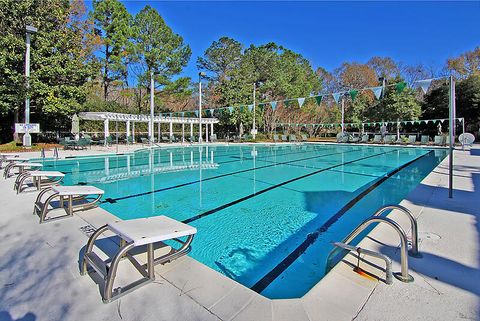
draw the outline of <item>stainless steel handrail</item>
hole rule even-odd
[[[396,278],[403,282],[413,282],[413,277],[408,274],[408,249],[407,238],[405,232],[399,224],[391,219],[384,217],[378,217],[372,216],[364,221],[347,236],[342,243],[347,244],[347,245],[354,239],[372,223],[386,223],[396,230],[399,236],[401,243],[401,274],[393,274]]]
[[[418,227],[416,219],[413,215],[410,210],[403,206],[399,205],[386,205],[375,212],[372,216],[375,217],[379,216],[388,210],[398,210],[406,214],[410,221],[411,225],[411,232],[412,234],[411,239],[412,247],[409,251],[409,255],[415,257],[421,257],[418,248]]]
[[[383,254],[369,250],[354,246],[345,244],[340,242],[334,242],[333,245],[350,251],[354,251],[357,252],[357,255],[363,254],[371,256],[382,259],[385,261],[386,266],[385,270],[386,274],[386,277],[385,282],[389,285],[393,283],[392,263],[391,259],[387,256]],[[360,260],[359,256],[358,259]],[[356,267],[359,268],[359,266]]]

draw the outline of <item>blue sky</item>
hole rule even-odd
[[[455,56],[480,45],[480,1],[460,2],[327,2],[289,2],[279,1],[257,2],[253,1],[236,2],[232,1],[218,2],[197,1],[193,2],[177,1],[122,1],[131,14],[135,14],[148,4],[157,9],[170,27],[177,33],[181,35],[192,50],[192,56],[181,76],[197,77],[196,60],[212,42],[223,36],[232,37],[247,46],[251,44],[259,45],[272,41],[300,53],[309,60],[314,68],[321,67],[332,70],[345,61],[366,62],[371,56],[389,56],[408,65],[420,63],[440,69],[448,57]],[[87,6],[91,9],[91,2],[87,1]]]

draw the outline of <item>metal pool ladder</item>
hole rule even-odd
[[[356,251],[358,255],[358,261],[356,269],[359,269],[360,254],[363,254],[376,257],[382,259],[386,262],[386,283],[391,284],[392,282],[391,259],[387,256],[380,253],[349,245],[350,242],[354,239],[369,226],[374,223],[385,223],[391,226],[398,234],[401,242],[401,272],[392,274],[398,279],[403,282],[413,282],[413,277],[408,272],[408,256],[417,257],[421,257],[421,256],[418,250],[418,229],[417,222],[410,210],[403,206],[399,205],[386,205],[378,210],[370,217],[365,220],[359,225],[341,242],[332,243],[335,247],[329,254],[327,258],[327,271],[332,267],[332,261],[341,249],[352,251]],[[409,218],[411,225],[411,249],[408,251],[408,242],[406,233],[400,225],[392,219],[385,217],[380,217],[384,212],[389,210],[398,210],[405,214]]]

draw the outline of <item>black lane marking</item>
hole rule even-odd
[[[182,221],[183,223],[187,224],[209,215],[213,214],[224,209],[249,199],[267,192],[274,189],[307,177],[341,166],[355,162],[373,157],[378,156],[389,153],[394,151],[385,152],[371,155],[354,160],[347,162],[330,166],[307,174],[302,175],[274,185],[254,193],[248,195],[228,203],[222,205],[218,207],[192,217]],[[270,164],[266,166],[271,166]]]
[[[261,293],[266,288],[289,267],[292,263],[296,261],[300,255],[304,254],[307,249],[314,243],[321,233],[326,232],[330,226],[331,226],[350,209],[363,198],[388,179],[406,167],[433,152],[434,151],[429,151],[429,152],[418,157],[404,164],[382,177],[373,184],[350,201],[344,206],[334,215],[321,226],[313,232],[308,234],[305,240],[291,252],[291,253],[269,272],[252,286],[251,289],[257,293]]]
[[[242,157],[238,160],[238,152],[233,154],[226,154],[217,156],[216,158],[225,158],[229,157],[232,158],[236,157],[236,159],[228,161],[218,162],[217,164],[221,165],[222,164],[233,163],[235,162],[253,160],[253,158],[249,157]],[[261,156],[256,159],[258,159],[276,156],[285,156],[304,153],[309,153],[314,152],[318,150],[322,150],[324,148],[313,148],[313,149],[294,152],[290,152],[281,154],[272,154],[269,149],[270,155]],[[106,170],[102,167],[98,168],[79,170],[74,173],[79,173],[95,171],[100,170]],[[147,159],[151,156],[136,158],[137,162],[141,160]],[[55,164],[52,165],[48,164],[43,167],[57,168]],[[138,166],[143,166],[148,164],[148,161],[144,164],[138,164],[132,165],[133,167]],[[96,161],[94,162],[88,162],[85,164],[100,163],[105,161]],[[67,174],[72,174],[74,171],[61,171]],[[116,167],[111,170],[115,170],[121,168],[126,168],[126,166],[122,166],[120,167]],[[166,164],[170,161],[166,161],[164,162],[155,163],[158,165],[161,164]],[[118,162],[118,160],[114,160],[112,163],[116,161]],[[58,165],[61,166],[66,166],[64,165]],[[320,146],[325,146],[324,144]],[[144,175],[149,175],[148,173]]]
[[[234,175],[254,170],[262,169],[272,167],[289,163],[293,162],[297,162],[311,159],[325,157],[343,153],[344,154],[352,152],[359,151],[355,149],[353,150],[345,151],[334,153],[313,156],[285,162],[281,162],[269,165],[262,166],[224,174],[211,177],[200,180],[196,180],[176,185],[163,188],[157,190],[140,193],[116,198],[109,198],[108,203],[115,203],[116,201],[138,197],[160,192],[173,189],[182,187],[198,183],[201,181],[207,181]],[[101,202],[105,204],[105,201]]]

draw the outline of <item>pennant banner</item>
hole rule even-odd
[[[297,98],[297,100],[300,108],[301,106],[302,108],[303,103],[304,105],[305,98]]]
[[[199,115],[199,111],[197,110],[194,111],[196,116],[197,118]]]
[[[322,100],[322,96],[316,96],[315,98],[317,105],[320,105]]]
[[[275,110],[277,105],[277,102],[270,102],[270,103],[272,110]]]
[[[406,88],[407,84],[404,82],[400,82],[396,84],[395,83],[395,88],[398,93],[404,92],[402,91]]]
[[[349,93],[351,97],[352,101],[352,102],[356,100],[355,99],[358,94],[358,90],[351,90]]]
[[[422,90],[424,94],[426,94],[430,86],[433,79],[424,79],[426,80],[421,80],[414,82],[419,85]]]
[[[290,101],[289,100],[285,100],[284,103],[285,107],[289,107],[290,103]]]
[[[336,103],[338,104],[339,99],[342,94],[343,93],[333,93],[332,95]]]
[[[233,111],[233,107],[228,107],[229,112],[232,113]]]
[[[370,88],[374,94],[377,99],[381,99],[380,98],[382,94],[382,91],[383,87],[381,86],[377,87]]]
[[[251,112],[253,109],[253,105],[248,105],[248,110]]]

